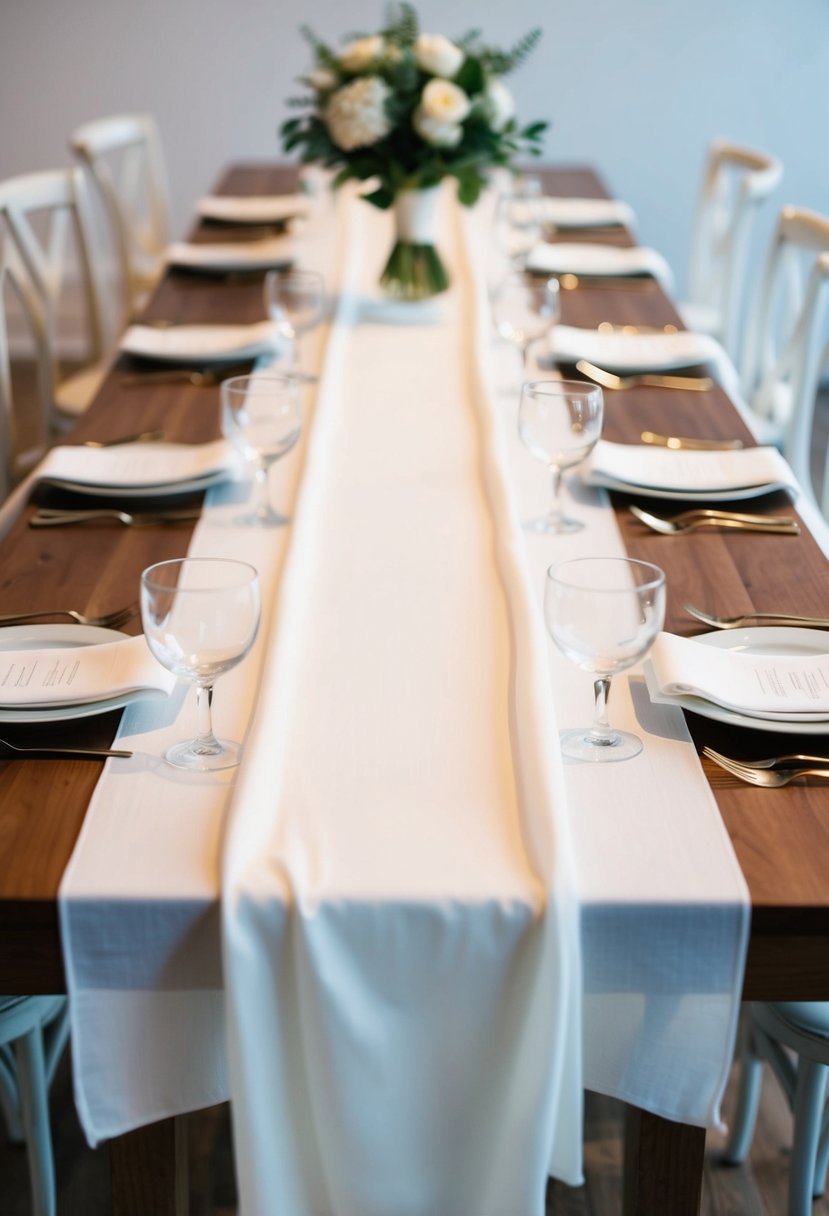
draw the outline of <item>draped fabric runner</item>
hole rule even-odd
[[[545,566],[579,552],[619,553],[622,546],[601,491],[575,491],[587,531],[554,541],[523,535],[519,520],[546,507],[549,479],[518,445],[513,398],[494,399],[492,385],[518,374],[506,351],[491,351],[485,284],[486,212],[462,219],[444,198],[441,248],[451,265],[453,290],[403,327],[369,295],[392,235],[384,218],[347,196],[338,207],[339,229],[319,229],[315,251],[329,281],[340,249],[339,298],[305,456],[290,468],[302,482],[282,568],[286,536],[233,527],[239,505],[215,495],[194,538],[194,552],[248,556],[265,576],[266,627],[255,655],[216,686],[219,729],[238,735],[256,712],[228,811],[231,777],[194,778],[163,765],[163,739],[187,733],[181,722],[161,724],[130,710],[122,727],[137,755],[104,771],[61,892],[62,927],[72,1003],[77,1102],[90,1140],[232,1095],[242,1209],[247,1216],[450,1212],[455,1216],[540,1216],[546,1170],[574,1183],[580,1175],[581,1083],[685,1122],[715,1122],[736,1024],[748,919],[746,888],[679,712],[648,704],[638,676],[615,681],[613,719],[648,735],[642,757],[618,766],[561,766],[554,732],[590,718],[590,680],[546,645],[539,605]],[[221,868],[223,887],[221,969],[217,907]]]

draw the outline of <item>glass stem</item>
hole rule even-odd
[[[254,477],[254,494],[255,500],[254,509],[257,519],[267,519],[270,514],[268,467],[263,461],[258,461],[255,466]]]
[[[197,736],[190,747],[198,755],[215,755],[221,753],[222,748],[213,731],[212,722],[212,708],[213,686],[197,684],[196,688],[197,704]]]
[[[556,521],[561,519],[563,514],[560,498],[561,485],[562,479],[562,471],[559,466],[551,464],[550,469],[552,484],[552,505],[550,513],[550,518]]]
[[[594,717],[589,736],[590,743],[594,746],[601,747],[613,746],[617,740],[617,736],[614,730],[610,727],[607,716],[607,705],[610,688],[610,677],[600,677],[594,681]]]

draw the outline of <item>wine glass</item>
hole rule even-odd
[[[559,319],[559,285],[555,277],[547,280],[530,278],[522,272],[511,272],[504,277],[492,293],[491,304],[494,323],[500,336],[515,345],[521,354],[522,372],[526,373],[529,346],[544,336]]]
[[[239,763],[240,744],[215,737],[211,714],[214,681],[239,663],[249,651],[257,634],[260,616],[259,574],[250,564],[231,559],[184,558],[158,563],[142,571],[140,601],[143,628],[151,653],[167,670],[196,684],[198,733],[194,740],[177,743],[168,750],[165,758],[174,766],[202,772],[232,767]]]
[[[582,382],[549,380],[523,383],[521,393],[518,422],[520,438],[532,455],[548,464],[552,477],[552,506],[549,513],[524,525],[531,531],[555,534],[570,533],[581,529],[584,523],[565,515],[560,500],[562,470],[576,465],[586,458],[600,437],[603,420],[603,392],[598,386]]]
[[[221,384],[222,433],[254,468],[254,511],[242,521],[260,526],[276,526],[287,522],[272,507],[269,500],[268,471],[271,465],[287,453],[297,443],[301,430],[300,384],[296,378],[288,375],[254,373],[227,379]]]
[[[595,707],[593,725],[562,733],[561,741],[563,755],[590,763],[631,759],[642,750],[642,741],[635,735],[613,729],[606,718],[611,676],[631,667],[646,655],[664,624],[666,584],[664,571],[651,563],[625,558],[588,557],[563,561],[548,568],[544,604],[546,625],[556,647],[572,662],[596,676],[594,683]]]
[[[322,275],[314,271],[300,270],[281,271],[273,270],[266,275],[264,291],[266,309],[270,318],[276,323],[279,334],[288,343],[289,371],[298,378],[312,380],[316,378],[301,373],[299,355],[299,337],[317,326],[322,320],[325,302],[325,289]]]
[[[511,262],[515,270],[523,270],[527,256],[540,239],[543,225],[543,202],[540,183],[537,178],[517,179],[510,191],[501,195],[496,204],[494,220],[496,244]]]

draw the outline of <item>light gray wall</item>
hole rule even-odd
[[[427,0],[419,5],[423,27],[456,36],[471,26],[483,27],[490,41],[506,45],[535,24],[544,27],[544,38],[533,59],[511,80],[523,117],[553,119],[545,159],[596,164],[612,190],[636,207],[640,239],[663,250],[683,280],[692,206],[706,144],[716,134],[775,152],[784,162],[787,176],[773,206],[789,201],[829,213],[829,0],[597,0],[513,0],[512,4]],[[382,22],[383,8],[374,0],[221,0],[0,0],[0,178],[66,162],[66,133],[85,120],[120,111],[149,110],[155,114],[162,130],[173,196],[176,235],[184,232],[193,199],[211,187],[220,166],[233,159],[275,157],[280,152],[276,132],[295,78],[309,63],[297,26],[306,21],[332,40],[357,28],[372,30]]]

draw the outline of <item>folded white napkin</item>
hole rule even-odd
[[[676,697],[695,696],[722,707],[753,717],[785,721],[822,721],[829,718],[829,633],[826,654],[785,655],[753,654],[701,644],[697,641],[661,633],[649,655],[649,683],[652,699],[668,704]]]
[[[764,492],[778,488],[795,488],[796,484],[790,468],[778,450],[768,446],[725,451],[674,450],[655,446],[618,444],[600,440],[582,468],[582,478],[587,484],[611,487],[647,488],[676,493],[677,498],[692,494],[714,497],[717,493],[762,487]]]
[[[583,198],[545,197],[543,201],[543,212],[544,220],[560,229],[617,226],[632,226],[635,221],[635,215],[630,205],[620,200]]]
[[[294,257],[294,241],[290,235],[278,235],[254,241],[199,243],[174,243],[166,249],[166,261],[171,265],[194,269],[222,271],[263,269],[290,265]]]
[[[152,655],[143,636],[108,643],[86,646],[0,651],[0,707],[36,707],[86,704],[145,689],[170,694],[177,678],[160,665]]]
[[[197,201],[197,213],[201,218],[239,224],[264,224],[281,223],[296,217],[306,215],[310,210],[310,200],[304,194],[287,194],[283,195],[253,196],[206,196]]]
[[[187,324],[158,327],[147,325],[133,325],[126,330],[119,343],[120,350],[135,355],[162,361],[213,360],[218,361],[252,358],[277,349],[282,341],[275,323],[270,320],[251,324]]]
[[[673,333],[652,333],[608,332],[557,324],[552,331],[549,344],[551,354],[557,361],[574,363],[579,359],[585,359],[601,367],[616,371],[660,371],[711,363],[718,364],[722,350],[718,342],[708,335],[684,331]]]
[[[228,440],[221,439],[209,443],[194,445],[167,443],[134,443],[99,449],[82,446],[59,446],[52,449],[38,467],[37,478],[54,483],[64,482],[98,487],[163,489],[168,486],[176,486],[214,474],[232,476],[239,460]]]
[[[658,251],[646,247],[618,248],[606,245],[583,243],[540,243],[529,253],[527,260],[527,269],[535,273],[564,274],[568,273],[584,277],[623,277],[649,275],[658,280],[666,290],[671,291],[673,287],[673,277],[668,263]]]

